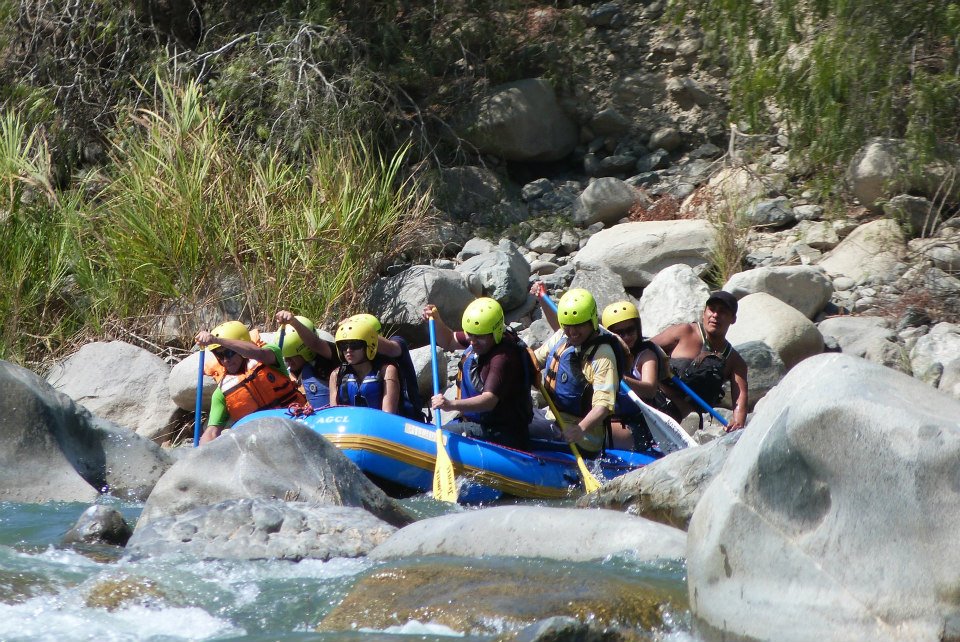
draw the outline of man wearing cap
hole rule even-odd
[[[729,381],[734,402],[733,417],[726,428],[727,432],[743,428],[746,420],[748,393],[746,363],[726,339],[727,330],[736,320],[738,305],[736,297],[725,291],[717,291],[710,294],[705,306],[701,322],[688,323],[671,326],[651,339],[670,357],[670,370],[707,402],[713,405],[718,404],[723,394],[722,386],[725,381]],[[678,421],[697,408],[684,393],[668,381],[663,381],[661,387],[673,406],[669,410]]]

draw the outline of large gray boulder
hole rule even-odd
[[[584,228],[598,222],[606,224],[614,223],[628,215],[631,208],[642,200],[642,194],[636,189],[618,178],[606,177],[593,181],[581,194],[574,203],[572,214],[574,222]]]
[[[752,410],[761,399],[772,389],[780,383],[787,371],[787,368],[777,351],[762,341],[751,341],[744,343],[736,344],[735,348],[747,365],[748,371],[748,409]],[[729,390],[727,389],[725,407],[732,407]]]
[[[727,334],[727,340],[734,345],[755,341],[761,341],[775,350],[788,370],[807,357],[821,353],[824,347],[823,338],[815,324],[795,308],[768,294],[760,292],[746,296],[739,301],[737,320],[730,328]]]
[[[469,221],[472,216],[492,210],[506,194],[500,179],[493,171],[487,168],[474,166],[465,166],[442,169],[441,174],[443,185],[439,195],[441,208],[457,220]]]
[[[883,317],[866,317],[838,316],[823,320],[817,326],[823,336],[833,338],[844,354],[860,357],[872,362],[899,370],[908,374],[912,373],[908,355],[898,340],[896,332],[890,326],[890,322]]]
[[[686,530],[698,502],[708,486],[721,470],[730,452],[744,431],[736,431],[701,446],[680,450],[650,464],[605,483],[598,491],[585,495],[578,500],[578,506],[606,508],[623,511]]]
[[[906,240],[900,227],[891,219],[879,219],[859,226],[854,230],[832,250],[827,253],[818,261],[818,265],[833,277],[844,276],[851,278],[857,283],[873,282],[886,283],[894,281],[899,275],[897,265],[903,258],[906,245]]]
[[[482,287],[482,294],[497,300],[505,310],[510,310],[519,306],[526,302],[529,287],[530,265],[513,243],[504,238],[494,251],[472,257],[457,267],[456,271],[464,275],[476,275]]]
[[[808,359],[794,369],[764,400],[722,469],[697,506],[690,524],[687,554],[688,588],[693,615],[711,638],[766,640],[939,640],[955,638],[960,602],[955,589],[960,578],[960,553],[954,543],[960,524],[960,496],[956,491],[956,463],[960,457],[960,403],[901,373],[850,356],[833,353]]]
[[[813,319],[829,302],[834,290],[832,283],[820,267],[801,266],[777,266],[756,268],[735,274],[724,284],[723,289],[735,295],[738,299],[757,292],[765,292],[795,308],[808,318]]]
[[[170,398],[180,409],[191,412],[195,411],[198,372],[200,364],[201,351],[196,351],[189,354],[171,368],[167,381],[167,388]],[[202,410],[209,410],[211,399],[217,387],[217,383],[214,378],[204,375],[202,387]],[[205,363],[207,359],[215,359],[208,350],[204,355]]]
[[[638,307],[642,323],[643,336],[654,336],[672,325],[691,322],[700,320],[710,289],[691,267],[683,263],[667,267],[656,274],[648,286],[644,288]]]
[[[56,391],[35,373],[5,361],[0,361],[0,500],[33,503],[52,501],[93,502],[102,491],[127,499],[142,501],[170,464],[169,458],[156,444],[126,429],[96,417],[65,395]]]
[[[698,274],[702,274],[710,264],[709,256],[714,244],[715,230],[706,220],[675,220],[668,221],[633,222],[616,225],[594,234],[576,256],[574,261],[575,265],[589,263],[606,266],[621,276],[625,287],[646,287],[658,272],[667,267],[681,263],[688,265]]]
[[[188,456],[178,460],[160,480],[146,502],[137,525],[139,531],[155,518],[177,516],[198,507],[212,505],[232,499],[272,498],[329,505],[362,507],[390,524],[403,525],[411,520],[403,508],[367,479],[343,453],[316,432],[295,421],[277,418],[265,418],[252,421],[239,428],[226,431],[214,441],[193,450]]]
[[[245,498],[225,501],[212,506],[201,506],[178,515],[153,519],[144,528],[138,529],[127,545],[127,552],[133,556],[179,554],[205,559],[279,559],[295,561],[310,559],[328,560],[335,557],[360,557],[388,538],[397,529],[359,507],[308,504],[264,498]]]
[[[380,279],[372,285],[368,299],[368,310],[380,319],[384,327],[391,328],[416,346],[424,345],[429,342],[428,328],[421,315],[425,305],[430,302],[436,305],[445,323],[455,330],[459,329],[464,309],[475,299],[463,274],[454,270],[440,269],[429,266],[420,265],[411,267],[397,275]]]
[[[560,107],[553,88],[549,82],[543,79],[524,79],[494,87],[476,106],[464,128],[463,136],[482,152],[510,161],[531,162],[547,162],[560,160],[573,152],[578,140],[578,132],[576,124]]]
[[[685,534],[678,529],[614,511],[526,506],[503,506],[441,516],[419,521],[402,529],[370,553],[371,558],[378,559],[432,555],[469,557],[492,556],[543,558],[570,561],[600,560],[610,555],[626,553],[637,559],[682,558],[685,545]]]
[[[142,348],[120,341],[88,343],[52,368],[46,378],[55,389],[67,395],[97,416],[129,429],[142,436],[159,442],[169,435],[179,415],[177,406],[170,398],[167,385],[171,367],[159,357]]]
[[[590,292],[594,297],[600,312],[611,303],[629,298],[624,288],[621,277],[608,267],[586,263],[580,263],[568,288],[583,288]]]

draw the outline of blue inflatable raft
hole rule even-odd
[[[288,411],[281,409],[256,412],[240,420],[235,427],[263,417],[279,417],[298,421],[320,434],[343,451],[369,478],[392,494],[431,492],[436,456],[436,427],[373,409],[341,406],[321,409],[310,415],[293,417]],[[566,444],[535,440],[533,452],[524,452],[443,430],[443,439],[457,476],[460,502],[469,503],[492,501],[506,495],[522,498],[547,499],[566,498],[583,487],[575,460]],[[662,456],[659,452],[637,452],[608,450],[601,458],[585,461],[598,480],[611,479],[649,463]]]

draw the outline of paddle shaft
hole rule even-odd
[[[435,499],[452,503],[456,503],[458,495],[455,482],[455,475],[452,462],[444,446],[442,429],[441,412],[438,408],[434,410],[434,421],[436,428],[436,457],[433,488]],[[428,321],[430,339],[433,386],[434,395],[440,394],[440,381],[438,361],[436,354],[437,346],[435,320],[431,317]]]
[[[436,331],[434,318],[430,318],[428,324],[429,328],[431,351],[431,359],[433,390],[434,394],[440,394],[440,382],[438,361],[436,357]],[[436,409],[434,416],[434,422],[436,427],[440,429],[442,425],[440,409]]]
[[[696,393],[676,375],[672,375],[671,381],[680,388],[698,405],[721,423],[724,427],[728,426],[728,421]]]
[[[199,355],[199,361],[197,383],[196,391],[195,414],[194,439],[193,442],[194,447],[198,447],[201,434],[202,412],[202,403],[204,376],[204,360],[206,349],[201,349]]]

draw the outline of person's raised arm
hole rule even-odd
[[[538,300],[543,317],[554,331],[561,329],[555,309],[547,303],[544,298],[547,293],[544,285],[541,281],[537,281],[531,286],[530,293],[535,296]]]
[[[445,323],[440,316],[438,309],[435,305],[428,303],[424,308],[422,314],[423,321],[428,321],[431,317],[435,323],[436,339],[437,345],[446,350],[451,351],[458,350],[463,347],[457,341],[454,333]]]
[[[253,359],[266,365],[278,365],[275,353],[271,350],[267,348],[263,348],[251,342],[237,339],[232,339],[221,337],[217,337],[207,331],[200,331],[195,338],[195,342],[200,346],[205,348],[213,343],[221,346],[238,354],[247,359]]]
[[[281,310],[275,314],[275,320],[281,324],[287,324],[294,328],[306,347],[311,351],[325,359],[330,360],[334,359],[334,355],[329,343],[318,336],[315,331],[304,325],[292,312],[285,310]]]

